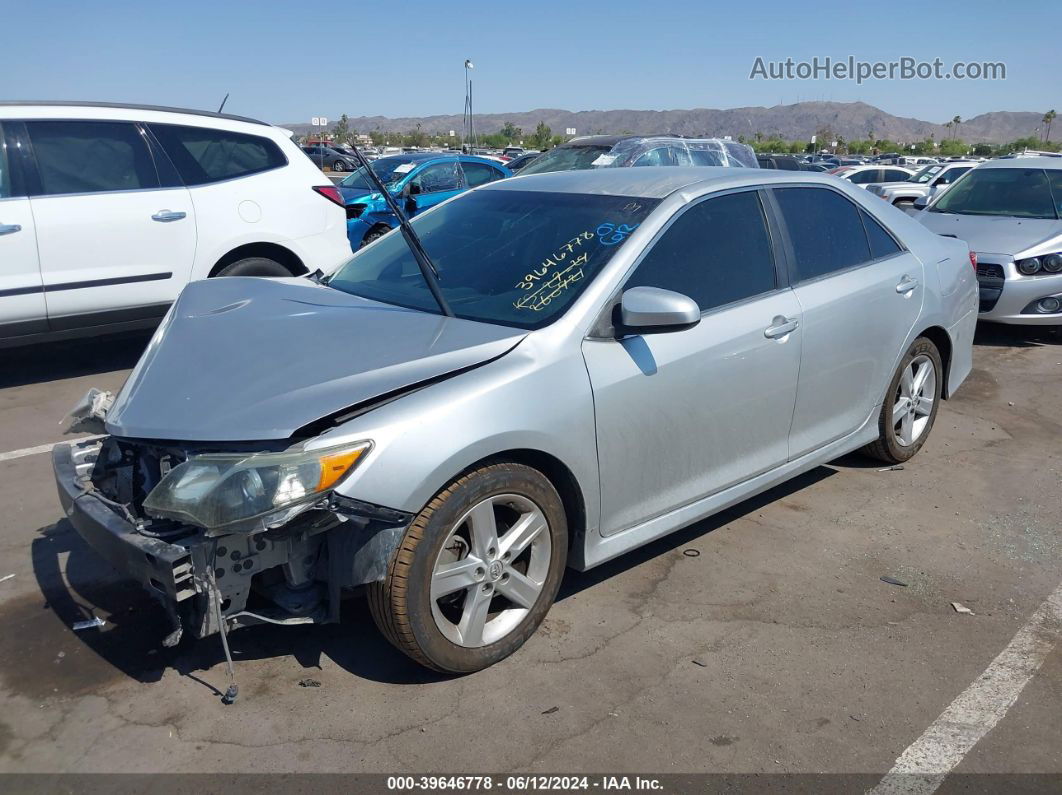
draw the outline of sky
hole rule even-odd
[[[1043,112],[1062,103],[1059,50],[1062,4],[1054,0],[971,0],[955,3],[757,2],[594,2],[538,0],[532,3],[473,3],[405,0],[380,3],[223,0],[159,3],[118,0],[1,0],[0,99],[64,99],[133,102],[215,110],[228,92],[227,111],[279,123],[308,122],[311,116],[419,116],[462,113],[464,98],[464,59],[472,59],[476,113],[505,113],[546,107],[573,110],[722,108],[784,104],[811,100],[864,101],[893,114],[937,122],[998,110]],[[920,61],[1001,61],[1007,65],[1007,80],[947,81],[749,80],[755,61],[809,61],[814,57],[874,62],[910,57]]]

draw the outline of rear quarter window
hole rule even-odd
[[[162,124],[151,124],[150,129],[170,157],[186,185],[199,185],[252,175],[284,166],[288,161],[277,144],[268,138],[246,134],[207,128]]]

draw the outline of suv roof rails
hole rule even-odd
[[[109,108],[153,111],[186,114],[231,120],[267,126],[274,126],[269,123],[257,119],[231,114],[184,108],[126,103],[86,101],[70,101],[48,100],[41,101],[27,100],[0,100],[0,107],[23,106],[75,107]]]

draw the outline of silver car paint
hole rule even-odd
[[[521,330],[429,314],[376,303],[301,279],[228,278],[194,282],[181,294],[115,400],[107,418],[107,432],[123,437],[188,441],[283,440],[307,424],[357,404],[477,364],[505,353],[525,336]]]
[[[512,352],[473,370],[415,392],[358,417],[307,443],[312,448],[371,438],[375,446],[363,464],[338,487],[341,494],[415,513],[456,474],[484,459],[516,450],[551,457],[571,474],[584,510],[583,532],[572,547],[571,565],[584,569],[672,531],[865,444],[877,436],[876,416],[895,366],[915,337],[932,326],[947,334],[953,352],[946,387],[951,394],[969,373],[977,299],[976,283],[965,243],[934,235],[905,214],[856,187],[822,175],[732,169],[643,169],[574,172],[520,177],[478,188],[482,190],[540,190],[666,197],[563,316],[549,327],[530,333]],[[774,184],[823,185],[842,192],[891,229],[913,255],[895,258],[922,268],[920,308],[913,319],[903,316],[892,348],[880,350],[881,362],[865,368],[869,401],[864,418],[853,416],[843,435],[803,455],[792,456],[764,434],[741,443],[760,455],[727,473],[707,477],[691,484],[638,515],[628,507],[640,501],[652,504],[662,476],[689,478],[692,461],[673,455],[666,445],[656,445],[637,457],[620,462],[606,461],[611,448],[600,442],[594,423],[624,423],[608,430],[620,437],[641,413],[650,415],[665,403],[663,390],[654,392],[652,403],[623,405],[617,399],[607,417],[596,407],[591,374],[614,362],[618,370],[607,375],[619,384],[625,371],[629,382],[658,377],[650,372],[637,372],[636,343],[587,340],[642,252],[677,210],[699,197],[727,190]],[[691,330],[640,338],[656,359],[678,358],[681,338],[692,339]],[[725,367],[750,351],[766,347],[739,339],[720,343]],[[616,462],[634,474],[623,504],[614,501],[615,487],[609,481]],[[769,305],[740,307],[743,323],[768,325],[774,319]],[[852,374],[840,366],[816,387],[843,387]],[[730,403],[731,416],[744,417],[750,433],[765,420]],[[905,300],[888,280],[880,286],[883,305]],[[697,424],[687,423],[676,429],[660,428],[659,433],[695,435]],[[785,302],[783,310],[795,308],[793,294],[782,291],[766,300]],[[762,372],[736,362],[734,371],[762,379]],[[788,344],[796,350],[799,333],[788,341],[765,349],[773,353]],[[872,283],[878,283],[873,264],[861,268]],[[835,298],[844,299],[848,283],[836,283]],[[706,330],[715,322],[708,316],[701,321]],[[686,400],[682,395],[667,395],[665,400]],[[716,440],[704,438],[701,446],[712,446]],[[589,353],[596,346],[608,354]]]
[[[1025,276],[1016,269],[1016,262],[1025,258],[1062,251],[1062,221],[998,216],[969,216],[924,210],[913,217],[928,229],[938,234],[952,236],[965,241],[977,255],[979,262],[997,264],[1003,267],[1005,274],[1004,289],[992,310],[979,314],[980,319],[1003,323],[1025,325],[1062,325],[1062,313],[1047,315],[1022,314],[1022,310],[1035,300],[1050,296],[1062,297],[1062,274]],[[1031,157],[992,161],[980,165],[977,169],[996,168],[1034,168],[1062,170],[1062,163],[1058,158]]]

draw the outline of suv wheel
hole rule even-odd
[[[248,257],[232,263],[226,266],[215,275],[219,277],[240,276],[274,277],[289,277],[293,275],[285,266],[275,260],[264,257]]]
[[[340,160],[335,160],[332,165],[332,172],[344,172],[346,169],[346,164]]]
[[[901,361],[891,382],[879,418],[879,439],[864,448],[864,452],[887,463],[896,464],[909,460],[918,452],[927,439],[935,421],[940,402],[943,380],[943,367],[938,349],[930,339],[922,337],[915,340]]]
[[[393,645],[424,666],[447,673],[467,673],[486,668],[516,651],[534,633],[555,599],[567,559],[567,523],[561,499],[549,480],[537,470],[516,463],[499,463],[477,469],[452,482],[427,505],[409,526],[383,581],[369,586],[369,606],[376,624]]]

